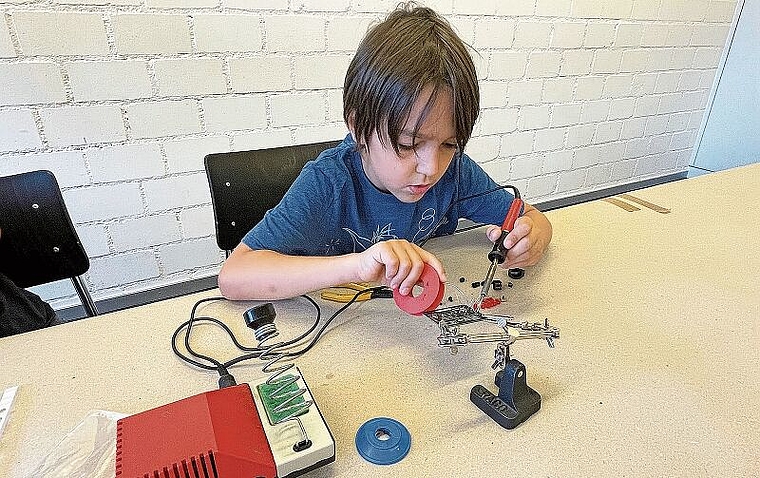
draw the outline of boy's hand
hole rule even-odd
[[[434,255],[418,246],[405,240],[396,239],[378,242],[359,255],[359,274],[360,280],[370,282],[379,282],[392,288],[398,287],[401,295],[409,295],[421,276],[425,263],[429,264],[436,270],[442,282],[446,281],[445,272],[442,264]]]
[[[508,250],[506,260],[501,266],[507,268],[520,268],[533,265],[537,263],[543,255],[551,237],[551,231],[547,241],[543,236],[542,231],[537,228],[533,219],[527,214],[518,218],[515,222],[514,227],[504,240],[504,245]],[[486,232],[488,238],[493,242],[499,239],[501,232],[501,227],[494,225],[490,225]]]

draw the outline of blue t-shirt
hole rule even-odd
[[[512,194],[503,189],[471,199],[467,197],[490,190],[499,186],[466,154],[456,156],[441,179],[416,203],[403,203],[390,193],[379,191],[368,179],[363,169],[360,155],[352,138],[349,134],[337,147],[323,151],[315,160],[307,163],[279,204],[267,212],[262,220],[247,233],[242,242],[254,250],[273,250],[289,255],[323,256],[360,252],[380,241],[390,239],[405,239],[418,245],[430,237],[454,233],[459,218],[466,218],[478,223],[501,224],[513,199]]]

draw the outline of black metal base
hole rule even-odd
[[[523,422],[540,409],[541,403],[541,398],[540,394],[528,386],[526,380],[526,367],[516,359],[512,359],[507,362],[504,370],[496,373],[495,384],[500,388],[498,397],[481,385],[477,385],[471,389],[470,399],[474,404],[501,426],[508,429],[513,429]]]

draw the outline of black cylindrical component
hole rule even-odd
[[[247,326],[255,330],[265,325],[273,324],[276,314],[273,304],[269,302],[268,303],[248,309],[244,312],[243,317]]]
[[[524,269],[518,268],[513,268],[508,270],[508,276],[513,279],[519,279],[523,277],[525,272]]]

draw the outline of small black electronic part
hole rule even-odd
[[[524,277],[525,271],[524,269],[518,268],[513,268],[508,270],[508,276],[513,279],[520,279]]]
[[[460,277],[459,280],[460,283],[464,283],[466,281],[465,277]]]
[[[471,288],[477,288],[481,286],[481,282],[477,281],[476,282],[472,282],[471,286],[473,287]]]
[[[492,289],[498,291],[502,290],[503,286],[503,285],[502,281],[498,279],[494,279],[492,282]]]

